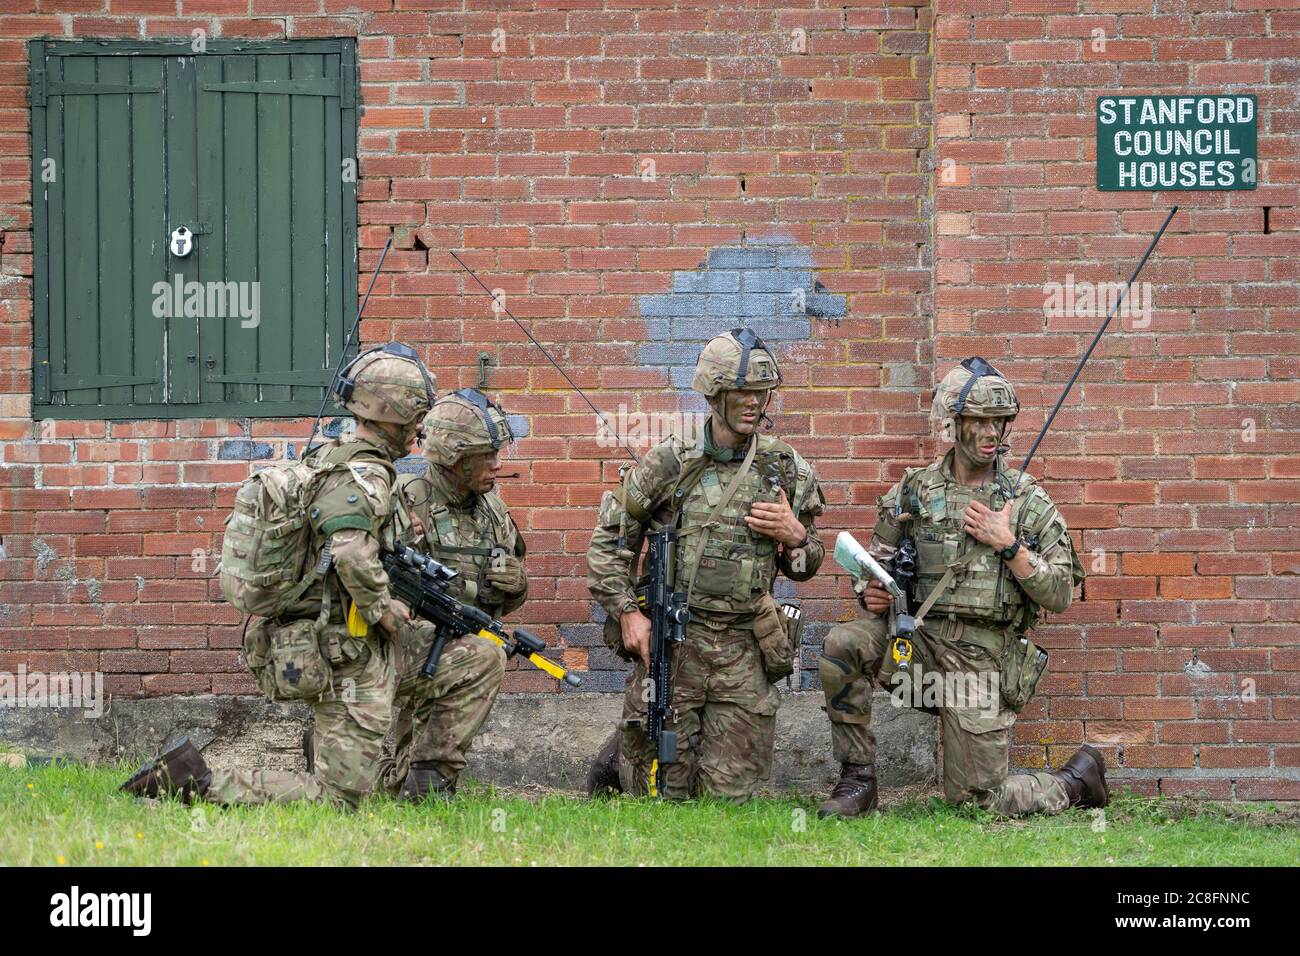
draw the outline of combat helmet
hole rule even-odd
[[[1011,382],[981,357],[970,357],[950,371],[941,381],[935,391],[932,408],[932,418],[939,422],[948,436],[955,436],[955,419],[962,415],[983,418],[1008,418],[1014,420],[1021,408]]]
[[[364,351],[341,369],[330,391],[342,407],[360,419],[406,425],[416,421],[433,406],[436,380],[420,360],[414,349],[401,342],[390,342]]]
[[[449,468],[466,456],[499,450],[515,440],[503,410],[477,389],[465,388],[445,396],[437,401],[424,420],[424,435],[421,445],[422,455],[432,463]]]
[[[711,398],[726,390],[766,390],[778,387],[782,379],[775,357],[770,348],[750,328],[738,328],[712,338],[700,353],[691,386],[693,390]]]

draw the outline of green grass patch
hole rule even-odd
[[[928,795],[890,793],[885,812],[856,820],[819,820],[813,796],[760,798],[741,806],[712,801],[671,804],[626,798],[593,802],[553,791],[505,791],[478,785],[465,786],[455,802],[412,807],[375,797],[355,812],[308,804],[249,807],[186,806],[176,801],[138,801],[116,791],[134,767],[59,765],[0,769],[0,865],[593,865],[1257,865],[1293,865],[1300,856],[1300,813],[1268,805],[1221,805],[1120,796],[1102,814],[1075,810],[1055,816],[1007,820],[970,808],[953,808]]]

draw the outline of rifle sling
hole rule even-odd
[[[924,616],[950,585],[958,569],[962,568],[978,557],[993,551],[989,545],[979,544],[966,554],[960,557],[947,567],[944,575],[926,598],[915,614],[914,619],[918,628],[923,622]]]

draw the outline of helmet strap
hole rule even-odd
[[[960,366],[970,372],[971,376],[964,384],[960,392],[952,413],[954,417],[962,414],[969,394],[979,378],[987,376],[1005,378],[997,369],[981,357],[975,356],[962,361]]]
[[[773,390],[769,389],[765,391],[764,396],[759,412],[759,424],[770,430],[774,427],[774,420],[768,416],[767,411],[770,405],[773,395]]]
[[[484,421],[492,447],[498,449],[507,442],[500,436],[497,428],[491,417],[490,409],[495,409],[504,417],[501,409],[481,392],[472,388],[464,388],[453,393],[468,402],[477,409]]]
[[[752,349],[758,348],[767,353],[776,369],[778,385],[781,380],[781,374],[774,355],[771,350],[759,336],[750,327],[744,327],[731,330],[730,334],[741,347],[741,353],[739,361],[735,389],[743,388],[746,380],[748,364]]]

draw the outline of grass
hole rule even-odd
[[[886,794],[886,812],[857,820],[818,820],[815,796],[766,797],[738,807],[709,800],[676,806],[626,798],[593,802],[552,791],[505,791],[469,784],[454,803],[413,807],[371,798],[356,813],[307,804],[254,807],[187,806],[175,801],[136,801],[115,790],[134,767],[59,765],[36,768],[0,768],[0,865],[553,865],[1169,865],[1293,865],[1300,856],[1300,812],[1264,805],[1219,805],[1119,796],[1101,817],[1077,809],[1051,818],[999,819],[972,808],[953,808],[916,791]]]

